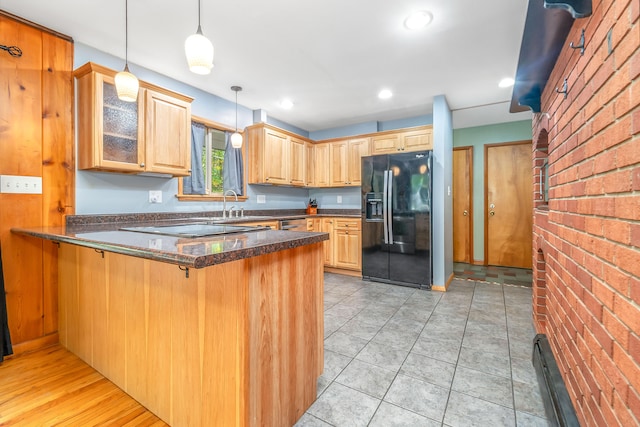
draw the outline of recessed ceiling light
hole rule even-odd
[[[433,15],[429,12],[425,11],[416,11],[409,15],[404,22],[404,24],[407,29],[414,30],[422,29],[431,23],[433,19]]]
[[[285,99],[281,101],[280,106],[284,109],[291,109],[293,106],[293,102],[289,99]]]
[[[505,78],[503,78],[498,84],[500,88],[507,88],[513,86],[514,84],[515,83],[513,78],[507,77]]]
[[[388,99],[392,97],[393,96],[392,92],[388,89],[383,89],[378,93],[378,97],[381,99]]]

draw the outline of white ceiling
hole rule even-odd
[[[198,0],[129,0],[129,61],[227,99],[236,99],[229,86],[240,85],[244,89],[239,96],[239,103],[252,109],[263,109],[270,116],[309,131],[319,130],[370,121],[385,121],[431,114],[434,96],[444,94],[454,114],[454,127],[458,128],[526,119],[532,117],[529,112],[514,114],[508,112],[512,88],[502,89],[497,86],[499,79],[515,76],[527,5],[526,0],[202,0],[202,30],[215,46],[214,68],[209,76],[195,75],[188,70],[184,54],[184,40],[197,29]],[[120,57],[125,53],[124,0],[0,0],[0,8],[70,36],[76,41]],[[435,16],[430,26],[423,30],[411,32],[404,28],[403,21],[413,10],[428,10]],[[376,95],[381,88],[390,88],[395,95],[389,100],[379,100]],[[285,97],[292,99],[295,105],[292,110],[283,110],[278,103]]]

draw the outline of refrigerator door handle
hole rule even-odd
[[[393,245],[394,241],[393,236],[393,226],[392,228],[393,222],[392,210],[393,194],[393,171],[389,169],[388,174],[389,177],[387,185],[388,185],[387,197],[388,195],[387,210],[388,236],[389,244]]]
[[[388,238],[388,227],[387,204],[388,182],[388,175],[386,169],[384,172],[383,200],[383,221],[384,243],[387,244],[389,243]]]

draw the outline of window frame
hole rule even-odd
[[[217,193],[201,195],[197,194],[183,194],[183,177],[178,178],[178,192],[175,196],[181,201],[222,201],[223,197],[222,193]],[[244,138],[244,130],[238,130],[243,136],[244,141],[241,149],[241,153],[245,167],[243,169],[243,195],[238,197],[238,202],[248,200],[247,191],[247,168],[245,159],[247,158],[247,145],[246,138]],[[192,116],[191,121],[203,125],[208,128],[214,129],[225,132],[235,132],[235,128],[216,122],[196,116]],[[191,160],[193,164],[194,159]]]

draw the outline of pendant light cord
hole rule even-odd
[[[237,133],[237,129],[238,118],[237,120],[238,112],[238,91],[236,90],[236,107],[235,124],[235,132]]]
[[[129,69],[128,68],[128,0],[125,0],[125,68]]]
[[[201,0],[198,0],[198,25],[197,34],[202,34],[201,25]]]

